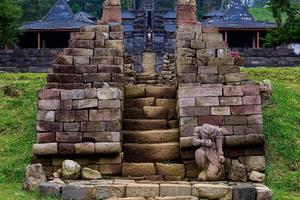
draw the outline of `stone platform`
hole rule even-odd
[[[272,194],[268,187],[262,184],[244,183],[237,183],[222,181],[224,182],[208,182],[210,183],[203,182],[171,181],[138,181],[121,178],[117,178],[112,180],[75,181],[67,181],[65,184],[56,182],[51,182],[42,183],[39,188],[41,195],[49,195],[64,199],[81,200],[97,199],[116,200],[185,200],[196,200],[200,199],[225,200],[268,200],[272,199]]]

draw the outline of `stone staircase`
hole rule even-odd
[[[180,159],[179,146],[179,137],[178,124],[176,110],[176,87],[167,86],[133,85],[125,88],[125,99],[123,119],[123,144],[124,160],[122,172],[124,176],[145,176],[154,175],[169,176],[168,173],[157,171],[159,163],[163,163],[168,166],[162,166],[165,167],[176,167],[180,172],[179,174],[169,174],[171,176],[179,176],[184,175],[184,166],[180,164],[171,166],[166,163],[175,163]]]

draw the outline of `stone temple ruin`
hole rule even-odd
[[[202,28],[200,23],[196,20],[194,0],[177,0],[177,26],[175,42],[175,54],[165,53],[161,67],[155,67],[153,60],[156,54],[152,48],[144,48],[143,59],[141,63],[142,72],[136,72],[134,66],[136,61],[132,52],[125,52],[123,28],[121,24],[121,8],[119,0],[106,0],[103,18],[98,24],[82,27],[80,31],[72,34],[69,45],[59,57],[53,67],[53,73],[48,74],[46,87],[38,93],[37,143],[33,145],[33,155],[32,163],[41,163],[49,181],[40,185],[41,193],[55,195],[64,199],[157,199],[182,200],[207,199],[234,200],[249,199],[266,200],[271,199],[271,192],[263,183],[265,179],[265,152],[264,148],[265,140],[262,127],[262,106],[259,84],[249,80],[245,74],[239,71],[243,61],[241,57],[232,57],[226,43],[216,28]],[[88,181],[56,181],[61,170],[63,161],[68,159],[76,161],[81,166],[101,173],[103,179]],[[153,36],[150,29],[143,37],[152,42]]]

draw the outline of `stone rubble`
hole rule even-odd
[[[24,184],[23,185],[25,190],[28,191],[34,190],[38,188],[40,184],[46,182],[47,180],[46,175],[41,164],[31,164],[33,165],[28,165],[26,168]]]

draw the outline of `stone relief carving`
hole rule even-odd
[[[195,157],[198,168],[199,166],[200,172],[198,179],[200,181],[215,181],[224,179],[224,165],[225,159],[223,151],[223,141],[222,130],[218,127],[209,124],[205,124],[202,126],[196,127],[194,130],[193,146],[199,147],[195,153]]]

